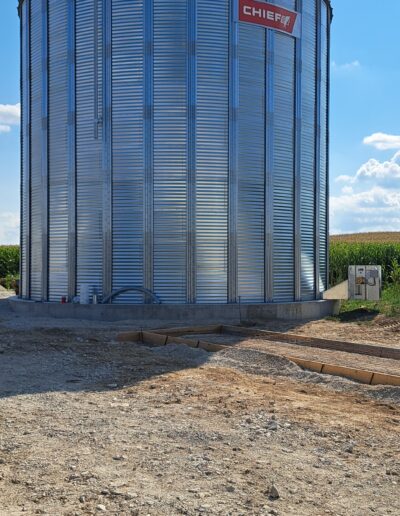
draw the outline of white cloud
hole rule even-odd
[[[332,61],[331,66],[333,71],[338,72],[350,72],[358,69],[361,68],[361,64],[358,60],[354,60],[354,61],[347,63],[339,64],[334,61]]]
[[[346,183],[347,182],[351,182],[353,181],[353,177],[352,176],[344,175],[340,175],[334,180],[337,182],[342,182]]]
[[[4,104],[0,104],[0,122],[11,125],[18,125],[20,120],[20,104],[18,103],[14,105]]]
[[[346,183],[342,188],[340,193],[330,198],[331,208],[331,233],[340,233],[374,231],[398,231],[400,227],[400,150],[390,160],[382,161],[371,159],[362,165],[353,176],[339,176],[336,181]]]
[[[344,210],[351,210],[355,209],[360,210],[369,210],[384,209],[389,210],[396,209],[397,212],[400,207],[400,191],[393,191],[379,187],[374,187],[369,190],[358,192],[346,193],[340,197],[332,197],[331,201],[331,205],[333,213]],[[400,213],[396,214],[400,217]]]
[[[331,197],[330,202],[331,207],[332,233],[359,232],[384,231],[398,231],[400,224],[400,190],[394,191],[378,187],[374,187],[370,189],[356,193],[350,193],[335,197]]]
[[[399,187],[400,185],[400,151],[398,151],[390,160],[381,162],[375,159],[371,159],[360,167],[353,181],[373,181],[380,184],[384,183]]]
[[[400,149],[400,135],[391,135],[380,132],[372,134],[371,136],[364,138],[363,143],[366,145],[370,145],[374,147],[379,150]]]
[[[353,194],[354,191],[352,187],[350,186],[346,186],[342,188],[342,193],[346,195]]]
[[[11,127],[19,125],[20,121],[20,104],[18,103],[14,105],[6,104],[0,104],[0,133],[7,133],[11,131]]]
[[[15,244],[19,243],[19,234],[20,218],[18,213],[4,212],[0,214],[0,245],[5,244]]]
[[[360,167],[354,176],[344,175],[338,176],[334,181],[338,183],[345,183],[353,185],[364,182],[372,182],[376,185],[387,186],[400,187],[400,150],[389,160],[381,161],[373,158],[369,160]]]

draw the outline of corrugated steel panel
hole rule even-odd
[[[321,33],[321,106],[320,121],[321,125],[320,168],[320,211],[319,215],[320,219],[320,270],[319,287],[321,292],[325,290],[328,286],[328,268],[328,257],[327,253],[328,247],[328,169],[328,136],[329,132],[328,121],[328,115],[329,99],[328,95],[329,87],[328,83],[329,79],[329,44],[328,40],[329,30],[328,8],[324,2],[322,2],[321,15],[322,26]]]
[[[188,157],[187,140],[187,52],[187,0],[166,1],[162,0],[155,0],[154,5],[154,221],[154,291],[165,303],[186,303],[187,262],[186,258],[187,232],[187,161]]]
[[[21,296],[24,298],[29,298],[30,268],[29,262],[30,254],[30,79],[30,34],[29,11],[29,2],[26,0],[22,6],[20,14],[21,18],[21,101],[22,105],[21,112],[21,164],[22,168],[21,173],[21,263],[20,267],[21,275]]]
[[[239,32],[239,84],[238,143],[238,176],[237,237],[238,269],[238,292],[241,302],[264,302],[265,298],[264,289],[264,260],[265,250],[264,246],[265,224],[265,166],[266,96],[265,91],[266,47],[266,32],[263,28],[241,25]]]
[[[143,79],[144,91],[144,102],[143,106],[144,126],[144,248],[143,252],[144,268],[144,287],[153,292],[154,283],[153,270],[153,261],[154,199],[153,176],[154,169],[153,165],[154,119],[153,121],[154,107],[154,16],[153,2],[144,2],[144,75]]]
[[[197,141],[196,170],[197,174],[196,215],[197,303],[226,303],[228,292],[228,266],[227,259],[228,237],[228,179],[229,157],[228,147],[229,139],[228,129],[229,125],[229,28],[227,22],[229,18],[229,0],[213,2],[203,0],[198,2],[198,39],[197,54],[198,58],[197,107],[196,127]]]
[[[197,90],[197,14],[198,0],[193,0],[188,4],[187,15],[187,72],[188,92],[187,103],[188,101],[187,140],[187,149],[188,153],[187,166],[187,266],[187,303],[191,304],[196,302],[196,242],[195,233],[196,211],[196,155],[197,151],[196,140],[196,112]]]
[[[310,0],[303,2],[302,25],[302,84],[301,107],[302,114],[301,127],[301,171],[300,198],[301,252],[301,300],[312,300],[315,296],[315,208],[316,192],[315,188],[316,176],[315,150],[316,146],[316,107],[317,57],[316,0]]]
[[[31,82],[31,146],[32,150],[31,157],[31,269],[30,273],[31,281],[31,298],[38,301],[42,299],[42,274],[43,266],[42,243],[43,200],[42,191],[42,156],[41,152],[42,146],[42,75],[43,71],[42,62],[42,9],[41,2],[30,2],[31,41],[30,50]]]
[[[49,36],[51,43],[49,50],[49,158],[50,165],[49,172],[49,209],[51,214],[49,226],[49,301],[60,301],[61,297],[68,295],[68,154],[68,24],[68,0],[49,0]]]
[[[126,0],[113,0],[112,33],[113,65],[113,88],[112,92],[113,112],[113,233],[113,290],[129,286],[143,286],[144,208],[144,129],[143,116],[144,94],[144,17],[143,0],[136,0],[127,4]],[[117,302],[143,302],[143,297],[129,294],[120,298]]]
[[[101,128],[100,123],[97,132],[95,120],[99,115],[101,107],[102,75],[101,37],[102,19],[101,0],[80,0],[76,5],[76,71],[77,75],[76,84],[76,127],[77,149],[77,282],[78,292],[81,284],[89,284],[98,289],[100,294],[102,289],[102,273],[103,257],[102,236],[103,208],[102,196],[103,192],[102,161],[102,147]],[[97,2],[99,16],[96,22],[95,2]]]
[[[102,156],[103,196],[102,200],[103,208],[102,234],[103,260],[102,283],[103,297],[112,294],[112,243],[112,144],[112,58],[112,0],[103,0],[102,4],[103,8],[102,15],[102,38],[101,42],[102,62],[102,90],[101,95],[102,103],[101,107],[102,127],[102,137],[103,141]]]
[[[273,146],[274,158],[272,187],[273,191],[273,300],[282,302],[287,301],[293,301],[294,297],[294,167],[295,145],[294,137],[295,131],[295,39],[276,32],[274,46],[274,129]]]
[[[48,179],[48,168],[49,164],[48,147],[48,109],[49,105],[48,96],[49,87],[48,80],[48,54],[49,50],[48,25],[48,0],[42,0],[42,42],[41,46],[42,62],[42,131],[41,139],[42,167],[42,264],[42,301],[48,301],[48,286],[49,258],[48,251],[49,237],[48,233],[49,219],[49,202]]]
[[[22,295],[28,295],[31,278],[33,300],[47,298],[47,155],[49,151],[49,291],[52,302],[75,291],[75,284],[89,283],[99,292],[127,286],[145,286],[155,291],[165,303],[210,303],[282,301],[313,299],[318,292],[314,279],[317,273],[321,291],[326,285],[327,263],[327,148],[325,137],[328,133],[328,8],[322,0],[322,37],[319,41],[316,1],[280,0],[279,5],[303,10],[302,40],[255,26],[234,23],[236,4],[230,1],[187,0],[81,0],[73,4],[67,0],[49,0],[49,38],[43,37],[46,21],[46,0],[32,3],[32,47],[29,52],[27,17],[29,3],[21,4],[22,66],[25,79],[22,83],[22,262]],[[46,49],[49,42],[49,142],[47,150]],[[140,295],[128,294],[118,302],[142,303]],[[32,263],[29,267],[31,230]],[[34,150],[30,161],[29,146]]]
[[[75,28],[76,24],[76,5],[73,0],[68,3],[68,101],[68,296],[71,301],[76,295],[76,285],[77,281],[76,274],[76,264],[77,260],[76,251],[77,242],[76,237],[76,134],[76,32]]]

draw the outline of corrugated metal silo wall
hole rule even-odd
[[[26,0],[21,4],[22,70],[22,263],[22,297],[58,302],[62,296],[73,297],[85,282],[95,287],[100,295],[125,286],[145,286],[167,303],[273,302],[316,299],[327,286],[327,214],[329,42],[330,12],[324,0],[279,0],[276,4],[302,13],[302,38],[298,38],[250,24],[236,23],[238,1],[184,0]],[[142,302],[140,295],[128,294],[119,302]]]
[[[329,205],[329,100],[330,54],[330,14],[326,4],[322,1],[321,6],[320,59],[321,72],[320,81],[319,126],[320,136],[318,153],[319,169],[317,173],[319,185],[316,219],[318,224],[317,231],[317,251],[319,254],[317,261],[318,265],[317,270],[318,292],[322,292],[328,287],[328,272],[329,258],[328,254],[329,246],[329,215],[328,211]]]
[[[24,297],[29,297],[30,287],[29,282],[30,260],[30,144],[30,97],[29,66],[30,62],[29,11],[29,3],[25,1],[20,11],[21,21],[21,101],[22,105],[21,114],[21,208],[21,240],[20,263],[21,287],[21,292]]]
[[[68,160],[68,94],[68,54],[66,50],[68,43],[68,6],[67,2],[61,3],[57,0],[49,0],[49,22],[48,26],[49,34],[49,60],[48,64],[49,74],[49,113],[48,158],[50,163],[48,188],[49,196],[49,298],[53,300],[60,300],[68,291],[68,179],[69,175]]]
[[[43,124],[42,125],[44,97],[43,80],[45,73],[43,63],[44,29],[41,2],[32,1],[30,7],[30,150],[30,236],[30,283],[31,295],[33,299],[41,299],[43,294],[42,286],[43,282],[43,232],[45,215],[43,202],[44,182],[43,169],[44,165],[42,147],[44,143]]]
[[[103,93],[103,35],[103,10],[101,1],[81,0],[76,3],[76,25],[75,48],[76,76],[76,273],[77,285],[88,284],[97,286],[101,289],[103,278],[103,223],[108,207],[104,205],[103,192],[108,185],[104,185],[105,168],[103,161],[103,147],[107,145],[104,128]]]
[[[113,154],[113,239],[112,243],[113,281],[113,288],[122,288],[128,285],[144,285],[144,215],[145,205],[144,198],[145,156],[144,147],[145,135],[144,131],[146,122],[143,117],[143,107],[145,103],[144,71],[145,55],[144,0],[127,3],[120,0],[115,2],[112,21],[112,42],[114,55],[112,72],[113,88],[112,92],[113,114],[112,124]],[[129,301],[141,301],[130,296]]]

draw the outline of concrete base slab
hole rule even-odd
[[[345,281],[326,291],[325,291],[323,295],[323,299],[328,300],[348,300],[349,298],[349,283],[347,279],[346,281]]]
[[[262,304],[194,305],[91,305],[45,303],[27,301],[14,297],[9,299],[10,306],[18,315],[72,319],[81,319],[112,322],[129,320],[142,325],[155,323],[156,324],[177,322],[186,324],[238,324],[242,322],[261,323],[270,320],[307,320],[318,319],[335,314],[338,308],[338,302],[331,300],[292,303]]]

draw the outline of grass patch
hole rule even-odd
[[[0,278],[0,285],[5,288],[5,289],[10,290],[18,291],[18,287],[19,275],[13,275],[9,274],[4,278]]]
[[[343,322],[347,321],[364,320],[373,320],[378,315],[382,315],[390,317],[400,318],[400,284],[388,286],[383,292],[382,298],[380,302],[366,301],[347,301],[342,304],[341,310],[338,319]]]

